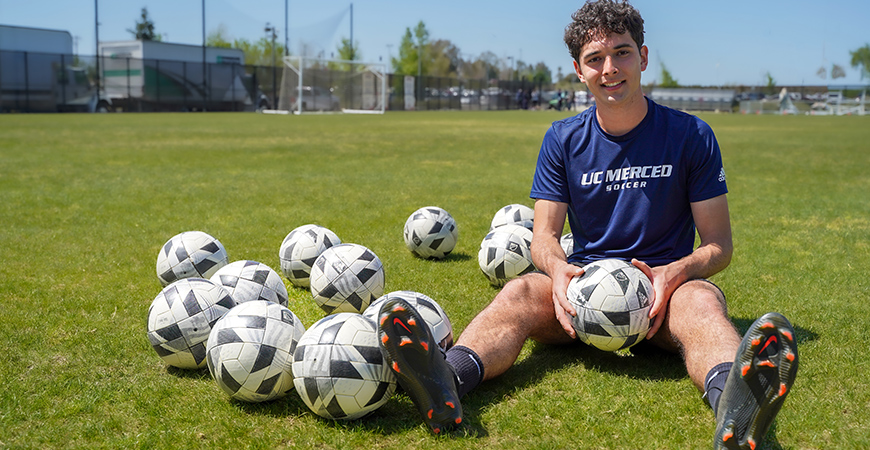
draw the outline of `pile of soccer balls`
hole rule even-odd
[[[262,402],[284,397],[295,388],[304,403],[315,413],[325,418],[350,420],[364,416],[385,404],[396,390],[396,377],[384,360],[377,342],[377,328],[374,320],[383,302],[392,297],[403,298],[421,313],[444,349],[452,344],[452,327],[446,314],[436,301],[419,292],[401,291],[384,294],[384,271],[380,259],[363,245],[344,243],[331,231],[318,225],[304,225],[290,232],[279,247],[279,258],[283,275],[295,286],[310,289],[313,301],[329,314],[306,330],[302,322],[288,307],[288,292],[279,274],[263,263],[246,260],[230,262],[224,246],[215,238],[201,231],[189,231],[173,236],[160,250],[157,260],[157,275],[163,287],[148,309],[147,335],[153,348],[166,364],[183,369],[208,369],[219,388],[233,399],[248,402]]]

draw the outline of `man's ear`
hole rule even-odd
[[[648,47],[644,45],[645,46],[642,46],[640,50],[641,60],[641,71],[645,71],[648,65]]]
[[[573,62],[573,66],[576,74],[581,82],[585,84],[586,82],[583,76],[578,63],[575,59]]]

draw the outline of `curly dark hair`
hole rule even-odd
[[[571,16],[573,20],[565,29],[564,40],[573,59],[579,63],[579,56],[584,46],[595,38],[601,38],[611,34],[622,34],[628,32],[639,48],[643,45],[644,39],[643,20],[639,12],[626,1],[604,0],[587,2]]]

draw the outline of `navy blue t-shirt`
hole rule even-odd
[[[573,117],[555,122],[545,135],[539,155],[530,197],[568,203],[568,219],[574,239],[574,251],[568,262],[585,264],[602,258],[639,259],[653,266],[667,264],[690,254],[694,249],[695,227],[689,203],[706,200],[727,193],[724,171],[719,147],[711,128],[697,117],[662,106],[648,100],[648,114],[637,127],[623,136],[611,136],[603,131],[597,121],[594,106]]]

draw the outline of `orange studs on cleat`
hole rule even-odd
[[[750,365],[744,365],[742,369],[742,375],[745,377],[749,371],[751,367]]]
[[[780,385],[779,396],[781,396],[785,395],[788,389],[787,385],[783,383]]]
[[[771,322],[766,322],[760,326],[760,329],[768,329],[773,328],[775,327],[773,323]]]
[[[409,337],[405,336],[401,336],[401,341],[399,345],[400,347],[412,343],[412,341]]]
[[[393,370],[398,373],[400,372],[399,366],[398,366],[397,362],[393,362],[392,367]]]
[[[756,448],[756,444],[754,440],[751,438],[750,437],[747,441],[748,444],[751,450],[753,450]]]
[[[380,324],[383,328],[383,326],[386,322],[388,317],[388,315],[383,315],[380,319]]]
[[[455,409],[455,405],[451,402],[447,402],[444,404],[452,409]]]
[[[788,359],[788,361],[793,362],[795,359],[795,357],[793,353],[789,353],[786,355],[786,359]]]
[[[459,417],[455,419],[455,423],[458,424],[460,424],[462,422],[462,418],[460,417]]]
[[[432,419],[433,415],[433,409],[430,409],[427,414],[428,418],[431,419]]]
[[[429,350],[428,343],[424,341],[421,341],[420,344],[423,347],[424,351],[428,351]]]
[[[441,428],[433,428],[433,433],[438,434],[439,434],[441,430],[439,429]]]
[[[412,317],[407,321],[408,325],[412,326],[416,326],[416,320]]]
[[[793,342],[794,340],[792,333],[788,331],[783,331],[785,330],[781,331],[781,334],[788,339],[788,340]]]
[[[760,339],[756,338],[751,341],[751,343],[753,347],[757,347],[761,343]]]
[[[722,440],[723,442],[727,442],[728,440],[732,439],[734,435],[732,431],[728,431],[730,432],[727,432],[723,435]]]
[[[394,312],[401,312],[405,311],[405,308],[402,306],[397,304],[397,305],[394,306],[392,310]]]
[[[758,367],[759,366],[774,368],[777,366],[772,362],[768,360],[766,361],[762,361],[758,363]]]
[[[385,344],[387,343],[389,339],[387,335],[385,333],[381,338],[382,343]]]

